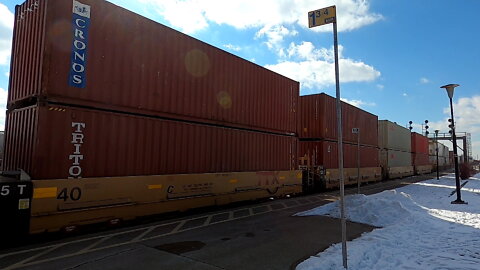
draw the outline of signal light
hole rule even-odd
[[[430,133],[427,131],[424,133],[427,135]]]
[[[448,119],[448,122],[452,122],[452,119]]]

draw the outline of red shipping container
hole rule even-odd
[[[429,139],[426,137],[422,135],[415,132],[411,133],[411,149],[412,153],[417,153],[426,154],[428,157],[429,149]],[[420,164],[415,164],[418,165],[422,165]]]
[[[321,141],[299,141],[299,149],[298,156],[303,157],[308,156],[312,163],[316,165],[321,165],[327,169],[331,169],[338,168],[338,142],[323,140]],[[377,147],[364,146],[360,146],[360,168],[373,167],[379,167],[379,151]],[[357,168],[357,145],[349,144],[343,144],[344,152],[344,168]]]
[[[102,0],[58,1],[39,1],[30,0],[16,8],[16,18],[14,28],[14,39],[8,103],[9,108],[25,106],[32,97],[41,97],[54,102],[137,113],[150,114],[177,119],[214,123],[230,126],[281,133],[296,133],[296,109],[299,90],[299,83],[236,56]],[[76,13],[72,13],[72,2],[76,2],[75,9]]]
[[[299,107],[298,134],[300,138],[324,139],[337,140],[337,128],[336,99],[325,94],[318,94],[299,97]],[[360,128],[360,143],[364,145],[378,146],[378,117],[361,109],[344,102],[342,102],[342,125],[343,141],[353,143],[357,143],[357,134],[352,133],[352,128]]]
[[[4,170],[24,169],[34,179],[51,179],[73,177],[98,177],[167,174],[216,173],[220,172],[269,171],[291,170],[297,167],[296,149],[297,141],[296,137],[196,124],[94,110],[81,109],[70,107],[61,107],[33,106],[8,112],[7,116]]]
[[[429,165],[430,163],[429,157],[428,153],[412,153],[412,165],[416,166]]]

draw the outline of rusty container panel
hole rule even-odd
[[[319,139],[337,140],[336,99],[323,93],[319,94],[303,96],[299,97],[299,116],[297,132],[300,138]],[[360,143],[363,145],[377,146],[378,142],[378,136],[377,132],[378,118],[377,116],[342,101],[342,121],[343,141],[351,143],[357,143],[357,134],[352,133],[353,128],[360,128]]]
[[[412,166],[412,156],[410,152],[406,152],[402,151],[387,149],[380,149],[380,154],[379,152],[381,166],[385,168],[388,167],[388,168],[395,167],[403,167]]]
[[[21,5],[17,5],[15,9],[15,15],[13,37],[12,53],[11,57],[10,78],[8,101],[15,101],[24,99],[35,95],[41,91],[41,77],[43,73],[42,64],[44,56],[45,23],[46,1],[28,0]]]
[[[429,150],[429,139],[426,137],[422,135],[415,132],[411,133],[411,149],[412,153],[416,153],[427,154],[428,156]],[[414,164],[417,165],[424,165],[422,164]]]
[[[390,121],[386,120],[379,120],[378,123],[378,145],[380,149],[396,150],[398,151],[411,152],[411,134],[410,130]],[[409,166],[408,164],[404,166]]]
[[[331,169],[338,168],[338,143],[333,141],[327,141],[324,140],[320,141],[299,141],[299,150],[298,157],[306,157],[315,165],[321,165],[327,169]],[[379,167],[378,152],[378,147],[360,146],[360,167],[364,168],[367,167]],[[349,144],[343,144],[344,152],[344,168],[357,168],[357,145]]]
[[[96,177],[163,174],[180,174],[220,172],[267,171],[288,170],[296,168],[296,137],[196,124],[94,110],[80,109],[69,107],[32,106],[8,112],[7,119],[5,159],[5,170],[11,170],[21,168],[31,175],[33,179],[51,179],[73,177]]]
[[[296,133],[296,109],[299,90],[299,83],[217,48],[105,1],[95,0],[81,0],[82,15],[72,14],[73,0],[59,1],[40,1],[40,7],[25,13],[25,21],[16,22],[11,91],[8,103],[10,108],[18,107],[24,100],[37,95],[55,102],[158,116],[281,133]],[[17,9],[17,14],[32,5],[33,1],[29,1]]]
[[[412,153],[412,165],[418,166],[425,165],[429,165],[430,163],[429,159],[429,155],[426,153]]]

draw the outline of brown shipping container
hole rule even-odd
[[[424,165],[428,165],[430,164],[429,157],[428,153],[412,153],[412,165],[419,166]]]
[[[299,97],[299,107],[298,134],[300,138],[324,139],[337,140],[336,99],[324,93],[319,94],[302,96]],[[342,116],[343,140],[346,142],[357,143],[357,134],[352,133],[352,128],[360,128],[360,143],[364,145],[377,146],[378,142],[378,135],[377,130],[378,120],[377,116],[349,104],[342,101]]]
[[[299,149],[298,156],[303,158],[306,154],[314,164],[322,166],[327,169],[331,169],[338,168],[338,144],[337,142],[321,140],[323,141],[299,141]],[[364,168],[367,167],[379,167],[378,152],[378,147],[360,146],[360,167]],[[357,168],[357,145],[347,144],[343,144],[344,152],[344,168]]]
[[[73,177],[98,177],[165,174],[182,174],[219,172],[268,171],[290,170],[296,168],[296,149],[297,141],[295,137],[174,121],[94,110],[80,109],[69,107],[32,106],[8,112],[6,130],[5,170],[24,169],[34,179],[51,179]]]
[[[422,135],[415,132],[411,133],[411,149],[412,153],[417,153],[426,154],[428,157],[429,149],[429,139],[426,137]],[[418,165],[423,165],[421,164],[415,164]]]
[[[14,31],[14,40],[8,102],[9,108],[20,107],[29,98],[39,96],[55,102],[162,116],[170,118],[222,124],[230,126],[283,133],[296,133],[296,109],[299,91],[299,83],[231,54],[103,0],[80,0],[78,9],[81,15],[72,13],[72,0],[59,1],[30,0],[17,7]]]

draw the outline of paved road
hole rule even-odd
[[[74,239],[70,239],[13,250],[0,252],[0,268],[5,269],[144,269],[291,269],[303,260],[341,241],[340,224],[339,220],[322,216],[296,217],[294,214],[338,199],[338,191],[279,200],[213,212],[194,215],[186,218],[176,219],[100,233],[95,235],[85,235]],[[425,177],[413,177],[401,180],[389,181],[362,187],[362,193],[370,194],[418,181]],[[353,239],[374,228],[367,225],[348,222],[347,227],[347,239]],[[354,193],[356,189],[347,189],[347,193]]]

